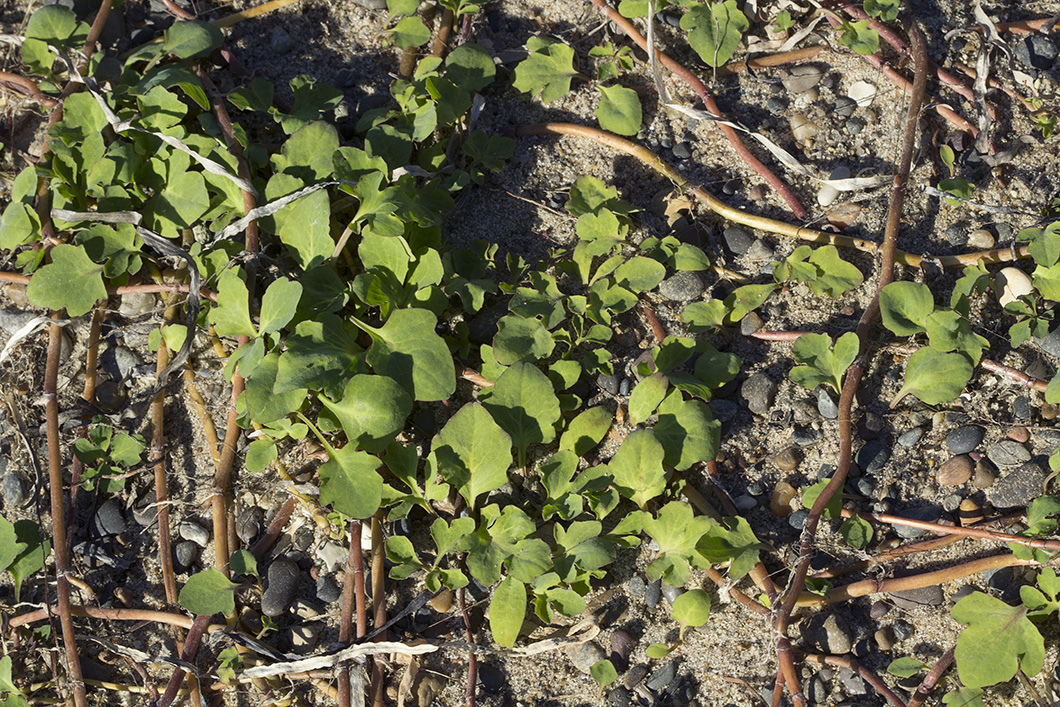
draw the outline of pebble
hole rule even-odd
[[[851,203],[841,203],[829,209],[826,213],[826,217],[830,224],[842,230],[857,224],[863,208],[857,204]]]
[[[648,607],[653,609],[658,605],[661,598],[661,583],[659,579],[647,584],[644,592],[645,602]]]
[[[198,560],[202,549],[195,543],[188,541],[183,541],[176,544],[174,548],[174,558],[177,571],[182,573],[190,571]]]
[[[266,588],[262,596],[261,604],[262,614],[271,617],[279,616],[287,611],[296,595],[299,583],[300,570],[295,562],[285,557],[280,557],[272,562],[268,568]]]
[[[872,440],[865,443],[858,452],[856,458],[856,462],[865,474],[873,474],[883,469],[889,460],[891,451],[888,445],[881,440]]]
[[[680,587],[671,586],[665,583],[661,585],[661,590],[662,594],[671,606],[677,598],[684,593],[684,590]]]
[[[951,604],[956,604],[962,599],[975,593],[976,593],[977,589],[970,585],[965,585],[952,594],[951,599]]]
[[[876,86],[866,81],[859,81],[850,86],[847,92],[848,97],[856,102],[861,108],[870,105],[873,101],[877,92]]]
[[[762,373],[755,373],[745,380],[740,389],[740,394],[746,402],[749,410],[756,414],[764,414],[769,411],[773,404],[777,390],[777,384],[766,375]]]
[[[313,650],[319,638],[320,630],[320,625],[313,623],[304,623],[290,628],[289,637],[293,652],[297,654],[306,654]]]
[[[909,519],[930,522],[937,522],[939,518],[939,512],[937,508],[929,507],[912,508],[904,510],[899,514]],[[930,534],[928,530],[908,526],[898,525],[894,525],[894,531],[900,537],[911,540],[919,538]]]
[[[960,454],[953,457],[939,467],[936,476],[936,480],[941,484],[951,486],[957,486],[962,485],[968,481],[972,476],[976,464],[968,454]]]
[[[958,510],[958,518],[962,526],[967,526],[975,524],[983,519],[983,511],[976,502],[971,499],[965,499],[961,501]]]
[[[873,498],[875,491],[875,483],[871,478],[865,477],[861,477],[856,482],[855,486],[859,494],[867,498]]]
[[[856,697],[869,694],[869,688],[866,682],[856,673],[846,668],[841,668],[838,674],[839,681],[848,696]]]
[[[692,156],[691,147],[688,142],[679,142],[672,148],[672,152],[675,158],[680,159],[688,159]]]
[[[731,401],[722,399],[712,399],[710,403],[711,410],[717,419],[724,422],[732,419],[738,414],[739,406],[735,403]]]
[[[737,509],[745,512],[757,507],[757,501],[751,495],[743,494],[734,499],[734,504]]]
[[[909,448],[914,447],[921,439],[924,433],[924,429],[920,427],[915,427],[898,436],[898,443],[903,446]]]
[[[1047,36],[1040,34],[1030,34],[1017,43],[1015,50],[1016,59],[1025,66],[1036,69],[1047,70],[1055,63],[1058,55],[1058,49],[1056,43]]]
[[[257,507],[250,507],[242,511],[237,519],[236,528],[237,537],[244,543],[248,545],[256,538],[261,531],[263,517],[262,510]]]
[[[338,600],[342,594],[342,589],[338,584],[334,577],[329,574],[322,574],[317,581],[316,591],[318,599],[326,604],[332,603]]]
[[[1031,455],[1025,446],[1012,440],[1002,440],[989,447],[986,452],[987,456],[991,461],[999,466],[1013,466],[1027,462],[1031,459]]]
[[[746,314],[740,322],[740,331],[742,336],[749,336],[760,330],[764,326],[764,322],[756,312],[753,311]]]
[[[737,179],[730,179],[725,182],[722,187],[723,193],[729,196],[733,196],[737,194],[743,184]]]
[[[632,703],[632,695],[626,687],[620,685],[608,691],[607,700],[609,707],[629,707]]]
[[[133,507],[132,511],[135,522],[144,527],[149,527],[155,524],[157,520],[158,509],[156,504],[157,500],[154,488],[152,487],[142,496],[137,500]]]
[[[812,703],[822,705],[826,704],[829,693],[829,690],[825,682],[819,677],[814,677],[807,687],[807,699]]]
[[[1031,418],[1030,400],[1028,396],[1024,395],[1020,395],[1013,400],[1012,409],[1015,419],[1022,421],[1029,421]]]
[[[765,106],[768,111],[774,115],[780,115],[784,113],[788,106],[788,102],[787,99],[781,96],[773,96],[766,100]]]
[[[589,674],[592,666],[608,657],[602,647],[594,641],[587,641],[566,647],[564,651],[576,669],[586,674]]]
[[[1024,444],[1030,441],[1030,432],[1025,426],[1018,426],[1011,429],[1008,434],[1009,439],[1018,443]]]
[[[1040,338],[1035,338],[1035,343],[1045,352],[1055,357],[1060,358],[1060,324],[1045,336]]]
[[[627,662],[633,650],[637,644],[636,638],[630,633],[622,629],[617,629],[610,635],[611,659],[613,663],[617,660],[624,664]]]
[[[967,245],[972,248],[979,250],[988,250],[994,248],[995,244],[994,236],[987,229],[977,229],[968,234]]]
[[[195,543],[204,548],[209,544],[210,534],[205,528],[194,522],[190,521],[182,521],[178,527],[178,534],[184,539]]]
[[[809,425],[818,419],[818,414],[814,406],[808,400],[798,400],[793,403],[792,408],[793,418],[796,424],[802,426]]]
[[[136,367],[142,364],[142,359],[133,351],[123,346],[116,346],[106,349],[100,359],[100,364],[103,369],[113,380],[121,382],[132,376]]]
[[[796,469],[801,460],[801,454],[796,447],[789,447],[771,456],[771,460],[777,467],[783,471],[789,472]]]
[[[755,261],[771,261],[775,258],[775,254],[773,250],[766,242],[761,239],[755,239],[745,256],[750,260]]]
[[[884,430],[886,424],[881,415],[871,411],[867,411],[859,421],[858,428],[858,432],[860,437],[865,440],[874,440],[879,438]]]
[[[828,392],[823,388],[819,388],[817,395],[817,408],[822,417],[826,419],[837,419],[839,410],[837,403]]]
[[[19,507],[27,500],[28,496],[26,485],[18,475],[13,472],[4,474],[0,487],[0,494],[3,497],[5,508],[12,509]],[[3,464],[6,465],[6,459]]]
[[[116,498],[110,498],[99,507],[94,515],[92,527],[98,537],[117,535],[125,531],[127,526],[121,504]]]
[[[659,294],[668,299],[674,301],[684,302],[697,299],[702,295],[706,287],[703,277],[699,273],[692,271],[680,271],[662,281],[658,286]]]
[[[820,127],[804,114],[797,113],[789,118],[789,126],[793,136],[797,142],[802,143],[812,139],[820,132]]]
[[[677,671],[677,661],[671,660],[658,668],[652,673],[645,683],[646,687],[654,692],[660,692],[666,688],[676,677]]]
[[[985,429],[977,425],[965,425],[950,432],[945,439],[945,443],[950,452],[956,455],[962,454],[966,454],[977,448],[982,441],[985,434]]]
[[[613,374],[607,375],[609,374],[599,373],[596,379],[597,386],[602,390],[613,395],[618,395],[620,386],[621,378],[619,375]]]
[[[1012,584],[1014,576],[1012,567],[1002,567],[985,571],[980,574],[989,588],[998,591],[1002,591],[1008,588]]]
[[[874,635],[874,639],[879,649],[886,651],[890,650],[896,642],[896,637],[893,630],[889,627],[885,627],[876,631]]]
[[[739,256],[747,253],[755,239],[743,228],[733,226],[725,229],[722,233],[726,246],[733,255]]]
[[[638,574],[634,574],[630,579],[628,583],[628,591],[630,595],[638,597],[645,595],[646,583],[643,577]]]
[[[834,111],[836,115],[842,118],[850,118],[854,113],[857,107],[857,102],[853,99],[846,96],[840,96],[836,98]]]
[[[777,483],[770,500],[770,509],[773,514],[778,517],[787,517],[791,512],[791,500],[796,496],[796,489],[789,483],[782,481]]]
[[[944,593],[940,585],[931,585],[931,586],[900,591],[890,593],[890,598],[898,607],[910,610],[925,606],[940,606],[944,600]]]
[[[886,601],[874,601],[870,608],[870,618],[877,620],[881,619],[889,613],[891,607]]]
[[[1013,267],[1006,267],[999,271],[995,279],[995,293],[1001,306],[1003,307],[1018,300],[1020,296],[1033,295],[1035,290],[1031,278],[1019,268]]]
[[[152,313],[156,305],[156,295],[149,293],[133,293],[120,296],[119,313],[122,317],[129,319],[135,318]]]
[[[808,519],[809,512],[805,509],[801,509],[793,512],[788,518],[788,524],[794,529],[801,532],[805,526]]]
[[[906,621],[899,619],[893,623],[892,628],[895,635],[898,640],[907,640],[912,637],[915,632],[915,629],[914,625]]]
[[[634,688],[642,682],[648,674],[649,670],[648,666],[643,664],[639,664],[632,667],[623,678],[623,682],[626,687],[631,689]]]
[[[766,190],[763,186],[759,185],[754,185],[748,192],[748,199],[752,201],[759,201],[765,198]]]
[[[275,27],[270,34],[270,50],[276,55],[289,53],[295,44],[288,33],[280,27]]]
[[[972,481],[972,485],[977,488],[983,489],[988,488],[993,485],[996,480],[998,475],[996,466],[987,459],[980,459],[976,464]]]
[[[1055,419],[1060,411],[1060,406],[1053,403],[1043,403],[1040,408],[1040,412],[1043,419],[1051,421]]]
[[[811,426],[805,427],[796,427],[792,433],[792,441],[801,446],[808,446],[814,444],[821,438],[823,433],[819,430]]]
[[[11,309],[4,309],[0,311],[0,330],[9,335],[14,333],[34,319],[38,315],[32,312],[23,312]]]
[[[1043,484],[1046,478],[1046,474],[1037,463],[1028,462],[1010,471],[990,488],[987,493],[987,498],[997,509],[1002,510],[1025,507],[1033,500],[1042,494]]]
[[[830,206],[840,195],[840,190],[829,184],[824,184],[819,189],[817,195],[818,204],[824,207]],[[850,170],[844,166],[840,166],[833,170],[828,177],[829,180],[833,180],[848,179],[851,175]]]
[[[353,0],[353,4],[371,10],[381,10],[386,9],[387,5],[386,0]]]
[[[821,652],[841,655],[849,652],[853,645],[850,635],[846,631],[839,623],[834,612],[830,612],[826,614],[818,614],[803,623],[801,630],[804,640],[812,644]]]
[[[821,81],[824,71],[820,66],[813,64],[806,64],[793,67],[783,76],[782,81],[783,86],[790,92],[796,94],[801,94],[813,88]]]
[[[851,117],[845,121],[844,128],[849,135],[856,136],[862,132],[866,126],[865,121],[857,117]]]
[[[115,412],[124,407],[126,400],[126,395],[124,390],[117,382],[110,380],[105,380],[98,385],[95,392],[97,407],[106,412]]]

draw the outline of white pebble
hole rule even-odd
[[[1031,278],[1019,268],[1013,267],[1006,267],[997,274],[995,281],[995,292],[1002,307],[1017,301],[1020,296],[1032,295],[1035,291]]]
[[[866,81],[858,81],[849,88],[848,93],[848,97],[856,101],[860,107],[864,107],[871,104],[877,92],[876,86]]]
[[[835,186],[826,183],[822,185],[817,194],[817,202],[823,207],[830,206],[838,197],[840,192]],[[828,180],[835,180],[846,179],[850,177],[850,171],[846,166],[842,166],[835,169],[829,176]]]

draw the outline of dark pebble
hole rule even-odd
[[[688,142],[681,142],[673,146],[672,152],[675,158],[683,160],[684,159],[688,159],[692,156],[691,147]]]
[[[903,446],[909,448],[914,447],[921,439],[924,433],[923,428],[915,427],[898,436],[898,443]]]
[[[724,422],[733,419],[739,411],[739,406],[735,403],[731,401],[722,399],[714,399],[710,401],[710,408],[717,419]]]
[[[242,511],[237,519],[236,528],[237,535],[241,541],[249,545],[258,535],[261,531],[261,526],[263,518],[262,509],[255,507],[251,507]]]
[[[631,689],[636,687],[638,685],[647,677],[649,670],[648,666],[643,664],[639,664],[632,667],[623,678],[623,682],[626,687]]]
[[[629,707],[632,703],[632,695],[628,689],[621,685],[611,689],[608,693],[607,698],[608,704],[612,707]]]
[[[653,609],[658,605],[661,598],[661,583],[659,579],[647,584],[644,592],[645,602],[649,608]]]
[[[674,602],[680,595],[684,593],[684,590],[680,587],[673,586],[663,583],[661,586],[661,590],[662,594],[670,605],[672,606]]]
[[[1013,567],[1002,567],[991,570],[984,571],[981,574],[987,586],[996,591],[1003,591],[1009,587],[1012,583],[1014,578]]]
[[[848,134],[852,136],[857,136],[865,127],[865,122],[861,119],[857,117],[850,117],[845,123],[845,129]]]
[[[764,414],[769,411],[773,404],[777,390],[777,384],[763,373],[756,373],[749,377],[741,386],[740,393],[746,402],[749,410],[756,414]]]
[[[723,238],[727,247],[732,254],[738,256],[745,254],[750,248],[754,241],[754,239],[748,232],[741,228],[736,226],[726,228],[723,232]]]
[[[911,623],[904,620],[897,620],[892,624],[892,628],[896,637],[900,640],[907,640],[915,633],[915,627]]]
[[[814,677],[810,682],[807,688],[807,697],[811,703],[821,705],[826,704],[830,690],[824,681],[819,677]]]
[[[317,586],[316,590],[318,599],[326,604],[329,604],[338,600],[342,596],[342,591],[335,579],[330,575],[321,575],[317,582]]]
[[[1025,395],[1020,395],[1013,400],[1012,407],[1014,418],[1020,421],[1029,421],[1031,418],[1031,410],[1029,397]]]
[[[174,548],[174,559],[177,572],[182,573],[189,572],[193,567],[200,556],[201,550],[195,543],[188,541],[183,541],[176,544]]]
[[[880,440],[871,440],[861,447],[856,456],[856,461],[859,467],[867,474],[873,474],[883,469],[889,459],[891,451],[888,445]]]
[[[793,430],[792,439],[797,445],[804,446],[812,445],[820,439],[822,435],[821,431],[812,427],[797,427]]]
[[[804,509],[793,512],[788,518],[789,525],[796,530],[802,531],[807,521],[809,513]]]
[[[932,585],[927,587],[906,590],[890,593],[890,597],[896,606],[905,609],[914,609],[925,606],[938,606],[943,603],[944,595],[942,588],[938,585]]]
[[[723,184],[722,189],[723,193],[729,196],[732,196],[738,193],[742,184],[738,179],[730,179]]]
[[[872,498],[875,492],[875,484],[873,480],[867,477],[861,477],[856,482],[855,486],[859,494],[867,498]]]
[[[618,395],[620,387],[621,377],[615,374],[609,375],[601,373],[597,376],[596,381],[597,386],[602,390],[613,395]]]
[[[680,28],[681,15],[676,13],[658,12],[655,17],[662,23],[676,28]]]
[[[661,281],[658,287],[659,294],[672,301],[684,302],[694,300],[700,297],[706,288],[706,284],[703,278],[699,273],[692,271],[680,271]]]
[[[899,515],[908,519],[930,522],[936,522],[939,518],[939,509],[932,507],[903,509]],[[909,540],[919,538],[929,534],[929,531],[923,529],[900,525],[894,525],[893,529],[898,536]]]
[[[286,54],[294,47],[294,43],[290,36],[281,27],[275,27],[270,35],[270,48],[273,54]]]
[[[133,351],[123,346],[111,346],[106,349],[100,357],[100,364],[104,371],[109,374],[112,379],[118,381],[124,381],[132,375],[135,368],[142,363],[141,358]]]
[[[620,661],[624,665],[628,660],[630,655],[637,644],[636,638],[627,631],[621,629],[617,629],[611,633],[610,641],[612,662]]]
[[[5,508],[12,509],[20,506],[27,500],[28,496],[26,485],[18,475],[13,472],[4,474],[2,482],[0,482],[0,494],[3,497]]]
[[[864,414],[859,422],[858,429],[860,437],[865,440],[874,440],[880,438],[885,428],[885,421],[879,414],[869,411]]]
[[[874,601],[870,608],[870,618],[877,620],[881,619],[889,613],[891,607],[887,602],[881,601]]]
[[[956,604],[962,599],[972,594],[976,593],[977,589],[970,585],[965,585],[952,594],[950,600],[952,604]]]
[[[157,501],[155,491],[152,487],[148,492],[141,496],[132,509],[133,517],[135,522],[144,527],[149,527],[154,525],[157,521],[158,510],[156,505]]]
[[[1040,34],[1031,34],[1019,41],[1016,46],[1015,53],[1016,59],[1025,66],[1043,70],[1049,69],[1055,62],[1058,55],[1057,45],[1047,36]]]
[[[1031,459],[1031,455],[1025,446],[1017,442],[1010,440],[1002,440],[991,446],[987,450],[987,456],[991,461],[999,466],[1015,466],[1027,462]]]
[[[272,617],[279,616],[288,610],[296,595],[299,583],[300,570],[295,562],[285,557],[281,557],[271,563],[268,569],[266,588],[261,601],[262,614]]]
[[[628,583],[628,591],[630,595],[639,597],[644,595],[646,588],[646,582],[640,575],[634,574],[630,579]]]
[[[677,668],[676,661],[671,660],[654,671],[648,679],[646,683],[646,687],[655,692],[660,692],[666,688],[676,677]]]
[[[829,392],[822,387],[817,394],[817,408],[822,417],[835,420],[838,416],[838,405]]]
[[[126,530],[127,525],[120,502],[115,498],[110,498],[99,507],[93,519],[92,527],[97,537],[120,534]]]
[[[766,109],[775,115],[782,115],[788,107],[788,102],[784,97],[778,96],[774,96],[766,100]]]
[[[972,485],[977,488],[984,489],[991,487],[996,481],[998,474],[997,467],[986,458],[979,460],[976,464],[974,473],[972,479]]]
[[[853,115],[857,108],[857,102],[853,99],[846,96],[838,96],[835,101],[835,111],[836,115],[842,118],[849,118]]]
[[[746,491],[753,496],[759,496],[763,494],[765,490],[764,486],[761,482],[758,481],[748,484]]]
[[[869,694],[869,688],[865,681],[856,673],[846,668],[841,668],[839,672],[839,681],[847,695],[853,697],[857,697]]]
[[[480,663],[478,673],[479,683],[487,694],[499,694],[504,690],[508,683],[508,679],[503,670],[490,663]]]
[[[834,613],[818,614],[805,621],[800,628],[803,638],[822,652],[839,655],[847,653],[852,649],[852,641],[850,635],[841,624]]]
[[[945,439],[945,443],[950,452],[956,455],[965,454],[974,450],[982,442],[985,432],[983,427],[976,425],[966,425],[958,428],[950,432]]]
[[[1028,462],[1010,471],[993,485],[987,492],[987,498],[997,509],[1004,510],[1023,507],[1042,494],[1043,484],[1046,478],[1046,474],[1037,463]]]

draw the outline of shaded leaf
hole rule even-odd
[[[233,613],[235,609],[235,601],[234,592],[239,586],[229,581],[221,571],[216,568],[212,568],[192,575],[181,589],[178,598],[179,603],[186,609],[196,616],[208,616],[219,613],[226,615]]]
[[[501,487],[507,482],[507,471],[512,461],[510,436],[498,425],[480,403],[469,403],[461,408],[446,424],[432,442],[432,455],[437,459],[437,472],[449,483],[458,490],[470,507],[474,507],[478,496]]]
[[[495,589],[490,604],[489,616],[490,628],[495,641],[501,646],[509,648],[514,646],[525,616],[527,601],[525,584],[509,576]]]
[[[329,449],[329,460],[318,469],[321,484],[320,499],[321,504],[330,505],[336,510],[352,518],[368,518],[380,507],[382,493],[382,479],[376,470],[380,465],[380,459],[357,449],[351,444],[339,449]]]

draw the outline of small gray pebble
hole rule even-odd
[[[901,515],[910,519],[931,522],[936,522],[939,518],[939,509],[932,507],[923,507],[919,508],[912,508],[903,510]],[[898,536],[905,539],[916,539],[929,534],[929,530],[900,525],[896,525],[892,527]]]
[[[125,531],[127,526],[121,504],[116,498],[110,498],[98,508],[93,519],[93,529],[98,537],[120,534]]]
[[[1045,352],[1053,357],[1060,358],[1060,325],[1058,325],[1044,337],[1034,339],[1035,343]],[[0,328],[5,328],[1,319],[0,318]]]
[[[840,624],[834,612],[826,614],[817,614],[804,622],[800,629],[804,639],[822,652],[840,655],[847,653],[851,650],[853,643],[849,634]]]
[[[901,435],[897,440],[899,444],[905,447],[910,448],[915,446],[923,436],[924,432],[923,428],[919,427],[914,427]]]
[[[4,474],[0,489],[4,502],[5,508],[10,509],[16,508],[20,506],[27,500],[28,496],[26,485],[18,475],[13,472]]]
[[[183,539],[191,541],[204,548],[208,545],[210,537],[209,532],[197,523],[190,521],[183,521],[178,527],[178,533]]]
[[[846,668],[841,668],[839,672],[839,681],[847,695],[851,697],[857,697],[869,694],[869,688],[865,681],[856,673]]]
[[[647,584],[644,592],[645,602],[649,608],[653,609],[658,605],[661,598],[661,583],[659,579]]]
[[[643,577],[638,574],[634,574],[630,579],[628,583],[628,591],[631,596],[644,596],[646,588],[646,583]]]
[[[764,322],[757,313],[752,311],[743,317],[740,323],[740,331],[742,336],[749,336],[760,330],[764,326]]]
[[[817,408],[822,417],[826,419],[837,419],[839,410],[836,402],[828,391],[823,388],[819,388],[817,395]]]
[[[326,604],[332,603],[338,600],[342,594],[342,589],[331,575],[325,575],[320,576],[317,582],[317,595],[318,599]]]
[[[149,313],[154,310],[156,303],[156,295],[151,293],[132,293],[121,296],[119,307],[119,314],[126,319],[138,317]]]
[[[201,552],[201,548],[193,542],[187,541],[183,541],[176,544],[174,548],[174,558],[177,571],[182,573],[190,571],[198,560]]]
[[[940,606],[944,600],[944,592],[939,584],[926,587],[893,592],[889,595],[894,604],[903,609],[914,609],[926,606]]]
[[[622,629],[617,629],[611,633],[610,643],[612,654],[612,659],[616,658],[623,662],[627,661],[633,650],[637,644],[636,638],[630,633]]]
[[[157,522],[158,509],[156,504],[157,500],[154,488],[152,488],[140,498],[133,507],[132,511],[135,522],[144,527],[149,527],[153,525]]]
[[[729,196],[737,194],[741,186],[741,182],[736,179],[730,179],[723,184],[722,189],[723,193]]]
[[[744,511],[748,511],[757,506],[757,502],[753,496],[745,494],[743,494],[734,499],[734,504],[738,510]]]
[[[976,425],[967,425],[958,428],[950,432],[945,439],[945,443],[950,452],[956,455],[968,453],[976,449],[983,439],[985,432],[983,427]]]
[[[987,498],[997,509],[1002,510],[1024,507],[1041,494],[1046,475],[1037,463],[1029,462],[1011,470],[987,491]]]
[[[792,433],[792,441],[799,446],[808,446],[813,444],[819,440],[822,436],[821,430],[810,427],[795,427]]]
[[[895,636],[900,640],[907,640],[915,633],[915,627],[910,623],[903,620],[896,620],[892,626]]]
[[[370,10],[382,10],[387,8],[386,0],[353,0],[353,4],[357,5]]]
[[[280,27],[276,27],[271,31],[269,43],[271,51],[275,54],[285,54],[291,51],[294,46],[294,43],[289,34]]]
[[[680,587],[671,586],[664,583],[661,586],[662,593],[668,603],[672,605],[679,596],[684,593],[684,590]]]
[[[872,479],[865,477],[860,477],[856,483],[856,487],[859,494],[867,498],[872,498],[875,492],[875,484]]]
[[[609,375],[601,373],[597,376],[596,381],[597,386],[602,390],[613,395],[617,395],[619,393],[620,383],[620,376],[613,374]]]
[[[888,445],[880,440],[871,440],[862,446],[858,452],[856,458],[856,462],[865,474],[873,474],[883,469],[886,465],[890,457],[891,451]]]
[[[865,127],[865,121],[857,117],[852,117],[847,120],[846,121],[844,126],[847,133],[852,136],[857,136]]]
[[[592,667],[598,662],[607,658],[607,655],[601,646],[593,640],[566,647],[564,651],[574,667],[585,674],[589,674]]]
[[[100,359],[100,364],[104,371],[108,373],[114,381],[124,381],[133,375],[135,369],[142,364],[142,359],[133,351],[123,346],[114,346],[106,349]]]
[[[1030,34],[1017,43],[1015,51],[1016,59],[1025,66],[1036,69],[1047,70],[1055,63],[1058,55],[1058,49],[1056,43],[1046,35],[1040,34]]]
[[[1012,584],[1014,576],[1012,567],[1002,567],[982,572],[981,575],[989,588],[998,591],[1004,591]]]
[[[951,598],[951,602],[955,604],[964,598],[972,594],[976,593],[977,589],[970,585],[965,585],[952,594]]]
[[[672,152],[676,159],[688,159],[692,156],[691,147],[688,142],[681,142],[673,146]]]
[[[792,67],[782,78],[782,84],[788,91],[794,94],[799,94],[804,93],[817,86],[820,82],[824,74],[822,67],[814,64],[805,64]]]
[[[991,461],[999,466],[1013,466],[1027,462],[1031,459],[1031,455],[1025,446],[1012,440],[1003,440],[987,448],[987,456]]]
[[[773,249],[761,239],[755,239],[751,246],[745,254],[748,259],[755,261],[772,261],[775,256]]]
[[[774,115],[782,115],[789,105],[785,98],[778,96],[768,98],[764,107]]]
[[[762,373],[755,373],[744,382],[740,389],[741,396],[746,401],[748,409],[755,414],[764,414],[769,411],[773,404],[777,390],[777,384],[766,375]]]
[[[798,531],[802,531],[808,519],[809,512],[802,509],[795,511],[789,515],[788,520],[789,525],[794,529]]]
[[[963,500],[962,496],[958,494],[952,494],[944,499],[942,504],[944,510],[950,513],[956,512],[960,506],[960,505]]]
[[[819,677],[814,677],[810,682],[807,689],[807,699],[812,703],[822,705],[826,704],[829,693],[829,689],[823,680]]]
[[[760,481],[756,481],[751,483],[747,487],[747,492],[754,496],[759,496],[763,494],[765,490],[764,486]]]
[[[676,661],[671,660],[654,671],[648,679],[646,683],[646,687],[654,692],[660,692],[666,688],[676,677],[677,669]]]
[[[626,687],[620,685],[608,691],[607,699],[609,707],[629,707],[632,703],[632,696],[630,692]]]
[[[261,531],[261,526],[263,518],[262,509],[255,507],[251,507],[242,511],[237,519],[236,528],[237,535],[241,541],[249,545],[258,535]]]
[[[883,601],[874,601],[870,608],[870,618],[877,620],[881,619],[889,613],[890,609],[890,605]]]
[[[1025,395],[1019,395],[1013,401],[1012,406],[1013,414],[1016,420],[1023,421],[1027,421],[1031,419],[1030,399]]]
[[[703,277],[699,273],[692,271],[680,271],[661,281],[658,287],[659,294],[672,301],[685,302],[697,299],[702,295],[706,287]]]
[[[262,614],[271,617],[279,616],[287,611],[295,598],[298,589],[300,573],[298,565],[293,561],[285,557],[280,557],[272,562],[268,568],[266,588],[262,596],[261,604]]]
[[[675,13],[659,12],[656,15],[656,19],[661,22],[672,27],[679,28],[680,26],[681,15]]]
[[[755,239],[743,228],[733,226],[726,228],[723,232],[723,238],[727,247],[732,254],[739,256],[747,253]]]
[[[857,108],[857,101],[846,96],[838,96],[835,101],[835,111],[836,115],[842,118],[849,118],[853,115]]]

